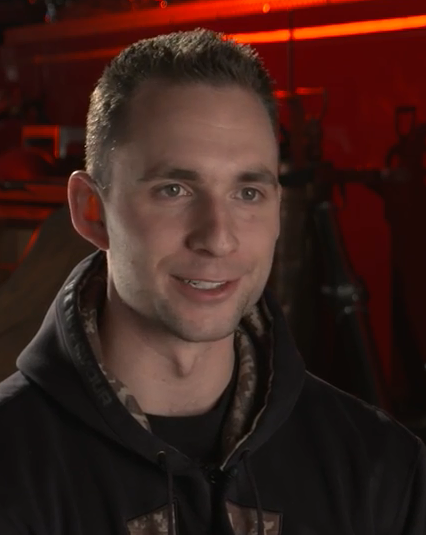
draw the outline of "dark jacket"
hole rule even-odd
[[[238,398],[225,430],[222,462],[217,466],[201,467],[151,433],[142,416],[133,415],[96,358],[88,335],[87,312],[81,304],[81,289],[89,288],[103,261],[99,253],[83,261],[71,275],[54,302],[37,336],[18,359],[18,372],[0,385],[0,535],[227,535],[426,535],[426,455],[421,442],[380,410],[367,405],[307,373],[289,335],[280,308],[267,290],[251,316],[241,320],[247,339],[239,357],[243,363],[248,345],[255,349],[258,367],[246,367],[239,380],[244,388],[236,389]],[[244,396],[255,401],[244,407]]]

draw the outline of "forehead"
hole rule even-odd
[[[229,166],[230,168],[245,165],[257,166],[262,165],[272,167],[271,171],[275,170],[278,157],[277,141],[271,121],[264,105],[255,93],[236,86],[213,87],[205,84],[194,84],[180,85],[167,83],[163,81],[150,81],[144,83],[140,90],[130,103],[126,139],[117,151],[117,160],[120,166],[125,165],[136,168],[155,165],[162,160],[186,167],[195,167],[202,172],[202,167]]]

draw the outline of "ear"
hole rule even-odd
[[[84,171],[74,171],[70,177],[68,183],[68,201],[72,223],[76,231],[84,238],[100,249],[106,251],[109,247],[109,243],[108,236],[103,216],[103,204],[98,192],[90,176]]]

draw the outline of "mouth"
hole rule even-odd
[[[195,279],[188,279],[176,276],[172,278],[177,282],[177,287],[182,295],[192,300],[201,301],[223,300],[229,297],[237,287],[238,280],[217,280]]]
[[[195,288],[203,290],[210,290],[219,288],[224,285],[231,281],[224,280],[220,281],[216,281],[199,279],[188,279],[180,278],[181,281]]]

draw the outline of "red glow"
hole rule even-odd
[[[297,95],[304,96],[310,96],[314,95],[323,96],[325,92],[325,89],[321,87],[316,88],[312,88],[298,87],[295,91]],[[282,90],[278,90],[274,92],[274,94],[277,99],[283,99],[289,97],[291,94],[287,91]]]
[[[56,24],[17,27],[6,30],[4,36],[4,44],[9,45],[21,43],[27,43],[42,40],[63,39],[67,37],[78,37],[116,31],[118,29],[135,29],[150,28],[172,24],[201,23],[205,21],[247,16],[265,13],[265,4],[269,6],[269,12],[276,12],[335,4],[342,4],[350,2],[367,2],[372,0],[265,0],[223,0],[209,0],[205,1],[194,1],[179,5],[171,5],[164,9],[153,8],[138,10],[131,10],[127,13],[111,14],[96,18],[83,18],[76,21],[62,21]]]
[[[426,27],[426,15],[377,20],[354,22],[302,28],[296,28],[292,31],[294,40],[307,40],[345,36],[350,36],[389,32],[417,29]],[[284,42],[290,40],[290,32],[286,29],[260,32],[235,34],[230,37],[236,41],[243,43],[261,43]]]
[[[351,36],[408,30],[426,28],[426,15],[386,19],[354,22],[331,25],[297,28],[293,29],[293,39],[299,41],[326,38],[334,38],[342,36]],[[123,47],[110,47],[112,48],[97,49],[89,51],[41,55],[34,58],[34,63],[54,63],[70,61],[78,61],[102,58],[109,59],[121,51]],[[225,39],[232,39],[239,42],[253,44],[287,42],[290,38],[290,33],[288,29],[274,30],[248,33],[230,34],[226,35]],[[168,7],[167,12],[172,11],[174,7]]]
[[[31,250],[37,240],[38,237],[40,232],[40,227],[38,227],[32,234],[28,242],[25,247],[23,252],[18,262],[18,265],[22,262]]]

